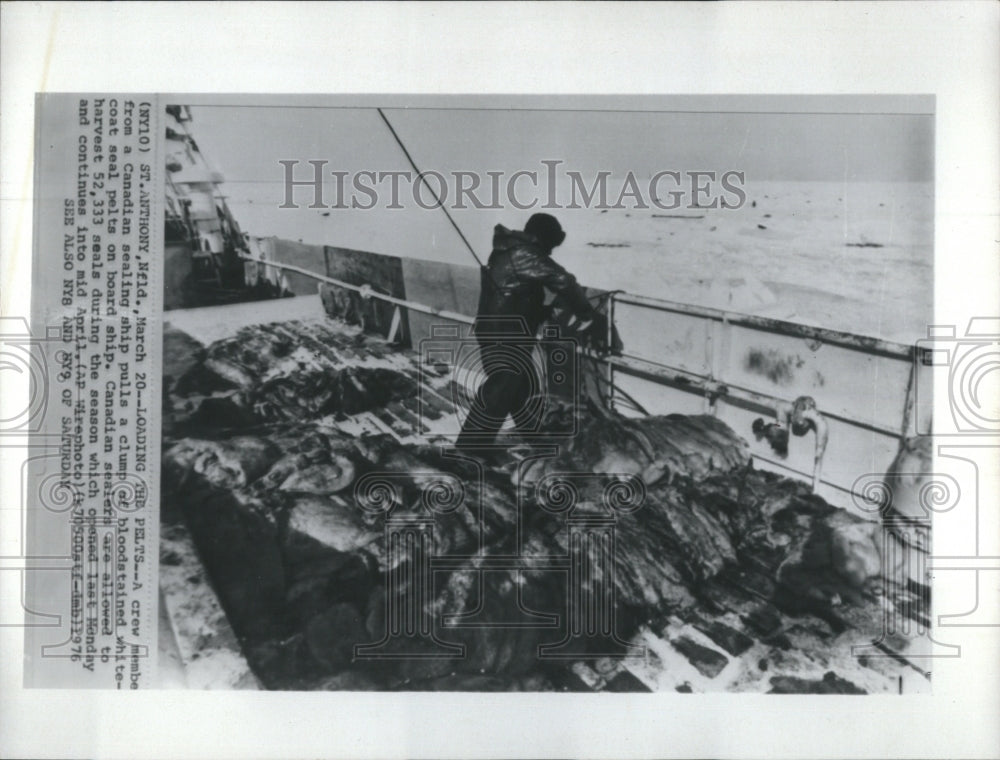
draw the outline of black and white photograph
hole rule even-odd
[[[744,97],[683,99],[455,98],[360,106],[166,105],[161,583],[161,657],[188,686],[307,690],[626,691],[905,694],[931,691],[931,672],[916,660],[929,646],[930,375],[914,358],[933,309],[933,98]]]
[[[1000,215],[1000,10],[988,1],[921,2],[223,3],[0,2],[0,756],[65,758],[997,757],[1000,752],[1000,500]]]

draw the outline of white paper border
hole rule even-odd
[[[654,94],[739,93],[930,93],[937,96],[935,251],[937,321],[964,324],[970,316],[999,311],[997,188],[1000,184],[1000,4],[956,3],[819,3],[472,5],[154,4],[3,4],[0,31],[2,295],[3,314],[29,314],[33,100],[35,91],[423,93],[609,93]],[[995,756],[1000,752],[1000,650],[996,629],[951,629],[948,640],[963,644],[963,658],[935,662],[933,698],[776,697],[741,695],[316,694],[153,692],[134,694],[21,690],[20,631],[0,627],[0,755],[9,756],[181,757],[614,756],[814,757]],[[20,503],[5,477],[2,505]],[[18,596],[0,593],[6,620]],[[18,517],[4,508],[1,538]],[[995,493],[980,495],[983,503],[998,504]],[[5,593],[12,581],[0,573]]]

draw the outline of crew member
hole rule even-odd
[[[537,213],[530,218],[523,232],[497,225],[494,230],[493,249],[483,273],[478,315],[473,331],[479,344],[481,361],[486,377],[477,393],[456,445],[460,449],[475,451],[469,444],[492,444],[507,417],[512,415],[517,430],[522,433],[537,432],[543,407],[533,396],[542,386],[532,358],[538,330],[548,313],[545,301],[545,288],[553,292],[562,308],[572,313],[572,336],[601,348],[606,343],[607,319],[595,310],[572,274],[551,258],[552,251],[564,241],[566,235],[557,219],[549,214]]]

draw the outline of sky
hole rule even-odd
[[[660,171],[742,171],[747,185],[778,182],[931,182],[933,173],[933,115],[918,113],[829,113],[768,112],[725,109],[726,99],[714,98],[711,108],[648,112],[630,111],[391,107],[384,112],[418,166],[424,171],[503,171],[506,177],[521,169],[544,171],[541,160],[562,160],[560,171],[577,170],[589,181],[601,170],[620,178],[630,171],[643,180]],[[226,178],[224,192],[242,226],[251,233],[452,262],[473,263],[442,211],[417,209],[404,186],[403,210],[371,209],[307,209],[312,190],[297,190],[301,209],[280,209],[285,193],[283,160],[298,160],[297,177],[312,176],[308,160],[326,160],[326,171],[409,171],[407,159],[375,108],[271,107],[194,105],[190,128],[208,159]],[[520,228],[530,212],[510,208],[453,210],[452,215],[481,255],[487,254],[494,223]],[[328,176],[323,197],[329,205],[336,197],[333,176]],[[569,185],[560,185],[560,197]]]

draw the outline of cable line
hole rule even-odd
[[[397,143],[406,157],[410,165],[417,174],[418,180],[422,181],[432,193],[435,200],[479,266],[482,267],[483,263],[480,259],[467,239],[450,214],[438,195],[426,180],[394,128],[381,108],[376,109]]]

